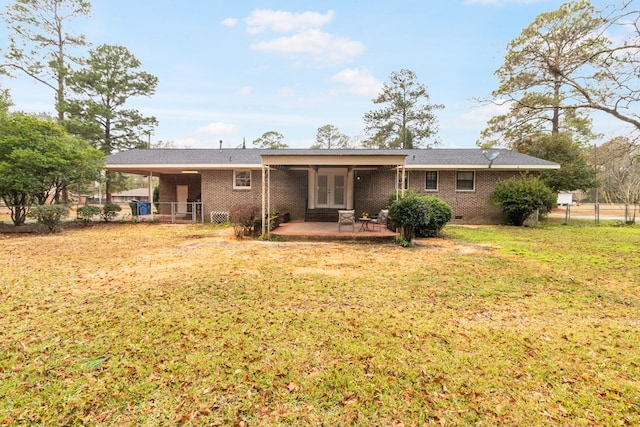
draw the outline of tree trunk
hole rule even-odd
[[[401,237],[408,242],[411,242],[415,235],[415,227],[413,226],[405,225],[400,228],[401,232]]]

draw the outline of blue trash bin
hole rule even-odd
[[[150,202],[140,201],[138,201],[138,211],[139,215],[149,215],[151,212],[151,206]]]

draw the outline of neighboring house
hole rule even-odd
[[[136,189],[128,190],[116,193],[112,193],[112,203],[120,204],[129,202],[133,200],[142,201],[149,201],[149,188],[138,188]],[[95,194],[91,196],[79,194],[77,195],[78,199],[78,204],[83,205],[87,203],[102,203],[102,195],[98,194]]]
[[[149,201],[149,189],[145,187],[146,188],[138,188],[124,191],[117,193],[112,193],[112,203],[124,203],[128,202],[132,200],[145,201]]]
[[[106,168],[112,171],[158,177],[160,188],[160,202],[175,202],[183,206],[192,201],[201,201],[207,220],[210,212],[227,212],[231,206],[243,203],[252,203],[262,207],[266,213],[272,210],[289,213],[291,220],[332,221],[337,217],[337,209],[355,209],[356,213],[376,213],[388,204],[388,199],[398,187],[411,188],[440,198],[450,205],[453,211],[452,223],[502,223],[502,215],[499,208],[490,204],[487,199],[498,181],[525,173],[537,173],[542,170],[559,169],[558,164],[504,149],[491,151],[498,154],[492,162],[482,149],[431,149],[397,150],[362,149],[339,150],[289,149],[272,150],[254,149],[136,149],[107,156]]]

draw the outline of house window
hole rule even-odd
[[[475,188],[475,172],[471,171],[458,171],[456,177],[456,190],[461,191],[473,191]]]
[[[436,171],[427,171],[426,174],[425,188],[426,190],[437,191],[438,189],[438,172]]]
[[[251,189],[251,170],[234,170],[234,180],[233,189]]]

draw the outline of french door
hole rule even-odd
[[[320,172],[317,174],[316,197],[316,207],[321,208],[345,208],[346,204],[346,189],[347,177],[346,173],[340,172]]]

